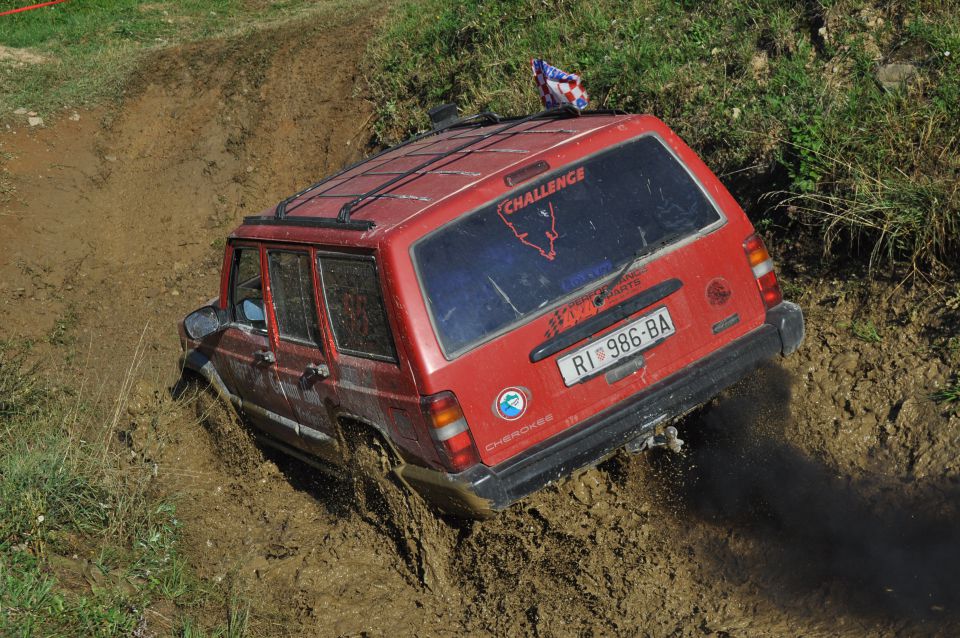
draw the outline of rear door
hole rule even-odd
[[[420,441],[414,425],[419,419],[419,396],[415,387],[405,351],[395,340],[396,318],[390,316],[384,302],[384,290],[378,263],[374,256],[318,251],[317,262],[322,292],[323,306],[327,313],[332,339],[331,365],[337,395],[344,412],[379,429],[399,448],[415,456],[422,456],[421,445],[428,442]]]
[[[272,317],[276,327],[276,369],[281,389],[292,408],[297,422],[301,447],[311,452],[331,459],[336,458],[337,444],[330,412],[337,401],[326,351],[326,342],[320,327],[312,249],[303,247],[267,246],[266,251],[269,279],[269,294]]]
[[[494,464],[549,436],[586,419],[675,372],[763,321],[763,309],[741,245],[749,229],[744,218],[730,221],[660,137],[648,134],[575,162],[516,189],[427,236],[414,247],[414,257],[434,327],[445,355],[452,363],[436,374],[436,385],[456,391],[484,461]]]

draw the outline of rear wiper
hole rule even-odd
[[[647,244],[638,249],[621,269],[616,276],[609,284],[605,286],[601,292],[597,294],[593,301],[595,307],[601,307],[610,293],[614,290],[634,264],[642,258],[649,256],[657,252],[681,237],[689,233],[689,231],[679,231],[668,235],[652,244]]]

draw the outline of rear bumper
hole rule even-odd
[[[679,417],[709,400],[756,368],[761,362],[780,354],[788,355],[798,348],[804,337],[804,321],[800,307],[785,301],[767,313],[766,322],[753,331],[637,395],[495,466],[478,465],[458,474],[448,474],[410,465],[399,468],[400,476],[429,500],[455,512],[476,516],[484,516],[503,509],[520,499],[582,468],[596,464],[629,442],[661,424]]]

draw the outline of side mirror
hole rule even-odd
[[[252,323],[265,322],[265,315],[262,299],[256,299],[248,298],[243,300],[240,306],[241,313],[246,320]]]
[[[184,329],[188,337],[194,340],[200,340],[221,330],[227,323],[225,313],[219,309],[213,306],[205,306],[189,314],[184,320]]]

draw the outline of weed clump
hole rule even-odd
[[[28,352],[0,341],[0,561],[0,635],[71,635],[126,636],[145,631],[144,609],[157,599],[189,603],[199,596],[197,586],[189,577],[176,546],[179,526],[173,506],[150,495],[147,470],[119,466],[113,456],[104,452],[107,442],[90,443],[81,436],[87,416],[79,400],[49,388],[34,367],[26,364]]]
[[[46,393],[36,375],[34,370],[25,364],[23,354],[14,350],[11,345],[0,343],[0,424],[16,417],[28,416],[40,408],[45,398]]]

